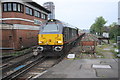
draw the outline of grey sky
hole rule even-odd
[[[104,20],[107,20],[107,24],[105,25],[108,25],[112,23],[113,22],[117,22],[118,16],[118,1],[120,0],[32,0],[40,4],[41,5],[43,5],[44,1],[45,2],[51,1],[54,2],[55,6],[55,15],[56,19],[58,19],[71,24],[72,25],[80,28],[81,29],[89,29],[91,25],[92,25],[96,18],[97,17],[102,16],[106,19]]]

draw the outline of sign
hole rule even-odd
[[[92,67],[95,68],[111,68],[110,65],[102,65],[100,64],[96,65],[94,63]]]
[[[34,19],[34,24],[36,24],[41,25],[42,23],[42,21]]]
[[[105,33],[104,31],[103,36],[104,37],[109,38],[109,33]]]
[[[75,54],[68,54],[67,58],[75,58]]]

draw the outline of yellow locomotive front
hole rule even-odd
[[[39,47],[37,48],[41,51],[61,51],[63,47],[63,37],[61,24],[55,20],[50,20],[44,24],[41,28],[38,36],[38,41]]]

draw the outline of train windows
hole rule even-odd
[[[47,24],[44,28],[42,32],[58,32],[59,30],[59,25],[55,24]]]

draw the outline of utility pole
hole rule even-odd
[[[2,22],[1,18],[2,20],[2,11],[1,6],[2,8],[1,1],[1,0],[0,1],[0,22],[1,24]],[[2,71],[0,69],[0,80],[2,79]],[[3,38],[2,37],[2,30],[0,30],[0,38]],[[0,49],[2,46],[2,41],[0,41]],[[1,55],[2,51],[1,49],[0,52],[0,56],[2,56],[2,53]],[[2,60],[0,60],[0,63],[2,63]],[[1,27],[3,26],[0,24],[0,28]],[[1,40],[2,40],[3,39],[1,39]]]

